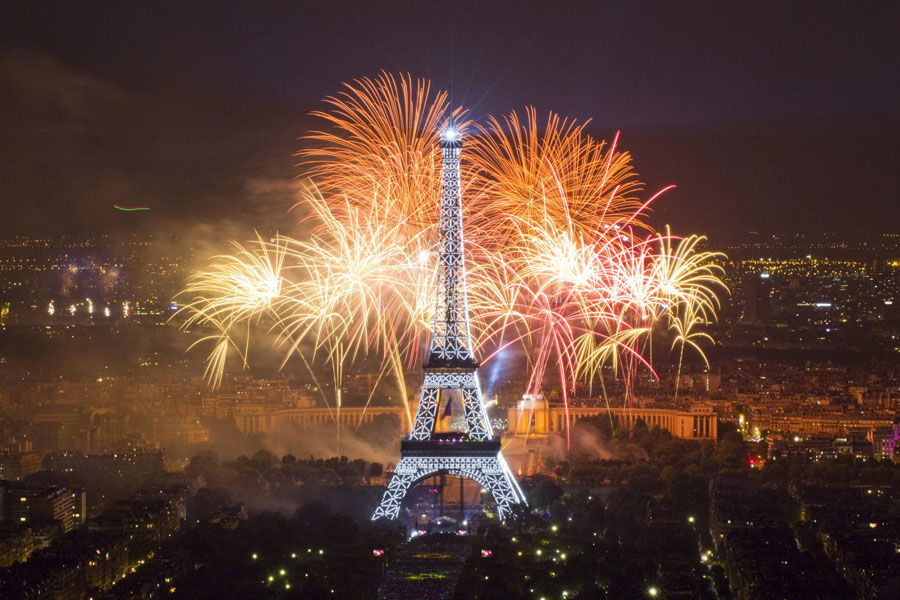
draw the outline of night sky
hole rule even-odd
[[[385,70],[427,77],[441,88],[452,84],[454,103],[467,106],[475,119],[528,105],[591,121],[591,131],[607,137],[621,129],[621,146],[633,152],[636,166],[651,192],[671,182],[679,186],[657,203],[653,224],[671,223],[679,232],[702,232],[719,239],[740,236],[748,230],[859,233],[896,231],[900,216],[900,2],[339,2],[6,2],[0,6],[0,234],[94,234],[133,229],[184,231],[193,226],[235,227],[228,235],[249,235],[253,227],[286,224],[297,172],[293,156],[321,98],[337,91],[341,82]],[[113,209],[113,203],[151,206],[151,212],[127,215]]]

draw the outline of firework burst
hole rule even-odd
[[[552,114],[541,124],[534,109],[487,120],[485,126],[466,124],[464,109],[451,109],[445,92],[435,92],[428,81],[383,73],[376,78],[356,80],[325,102],[327,109],[313,113],[324,125],[305,136],[309,146],[298,154],[310,183],[297,203],[307,235],[297,239],[283,237],[236,246],[236,252],[214,258],[209,268],[193,276],[183,294],[190,299],[179,312],[184,327],[206,326],[214,332],[200,340],[213,346],[207,361],[207,378],[218,386],[231,348],[246,366],[250,330],[264,323],[285,349],[285,361],[298,354],[306,366],[320,359],[331,365],[335,392],[334,407],[340,411],[343,369],[361,356],[378,357],[383,374],[395,376],[411,423],[404,372],[421,361],[433,317],[440,162],[437,131],[452,118],[457,127],[469,129],[463,169],[463,208],[467,222],[468,284],[474,343],[484,363],[509,346],[520,348],[529,368],[522,392],[538,396],[547,385],[545,376],[552,372],[564,403],[580,384],[603,383],[602,368],[609,365],[625,382],[626,402],[638,371],[654,369],[643,351],[651,348],[654,324],[671,333],[680,371],[685,347],[696,350],[705,361],[702,346],[712,340],[702,327],[715,319],[721,282],[720,255],[702,250],[703,237],[655,233],[645,224],[650,204],[637,198],[642,188],[627,152],[587,135],[585,125]]]

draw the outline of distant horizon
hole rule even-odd
[[[900,232],[895,233],[890,231],[876,232],[820,231],[811,232],[779,230],[762,231],[758,230],[747,230],[743,232],[730,232],[724,235],[720,233],[711,234],[701,231],[672,231],[674,236],[699,235],[707,237],[707,243],[721,243],[726,244],[752,242],[761,243],[769,239],[777,239],[783,241],[789,238],[816,240],[827,238],[849,241],[862,241],[887,238],[895,238],[900,247]],[[100,231],[96,232],[20,234],[0,235],[0,243],[7,243],[20,240],[43,241],[60,241],[64,240],[83,241],[106,239],[116,242],[153,237],[175,239],[186,239],[191,233],[158,229],[139,229],[124,231]],[[233,240],[244,242],[245,238],[235,235],[227,236],[223,235],[216,240],[208,239],[195,241],[208,245],[218,242],[226,244]],[[249,225],[246,231],[246,240],[254,239],[254,231],[261,232],[262,228]],[[272,232],[289,233],[288,229],[272,229]],[[660,232],[666,224],[651,228],[656,232]]]

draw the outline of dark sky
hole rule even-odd
[[[296,171],[292,155],[310,119],[305,115],[344,81],[385,70],[429,77],[441,88],[452,82],[454,101],[469,107],[476,119],[529,105],[592,121],[592,131],[607,137],[619,130],[651,192],[671,182],[679,186],[657,204],[655,221],[721,238],[759,229],[766,231],[896,231],[900,216],[900,2],[374,2],[97,2],[6,2],[0,3],[0,233],[100,233],[128,226],[182,230],[195,223],[229,222],[239,230],[284,221]],[[124,214],[112,209],[114,203],[151,206],[150,213]]]

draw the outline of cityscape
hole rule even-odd
[[[900,236],[895,206],[900,193],[900,114],[896,104],[900,11],[873,7],[848,16],[836,2],[809,16],[785,7],[682,8],[685,31],[670,31],[674,8],[557,7],[530,1],[505,24],[528,31],[516,60],[506,52],[521,35],[497,30],[500,17],[473,3],[434,3],[409,11],[338,4],[223,10],[219,24],[163,7],[64,6],[13,4],[1,9],[0,92],[11,100],[0,127],[9,172],[0,172],[0,595],[12,599],[291,598],[316,599],[681,599],[724,600],[900,598]],[[608,73],[594,61],[629,62],[661,77],[672,65],[664,40],[711,105],[704,115],[687,105],[697,97],[673,83],[671,111],[640,99],[638,83],[602,100],[575,76]],[[595,52],[588,30],[611,17],[662,35],[649,59],[620,31],[613,38],[631,51],[613,59]],[[848,153],[869,144],[884,153],[876,170],[859,155],[832,166],[833,153],[805,128],[817,118]],[[713,53],[784,64],[729,76]],[[756,135],[776,142],[748,165],[727,165]],[[771,88],[724,111],[728,85]],[[750,49],[745,38],[774,24],[777,40]],[[754,172],[792,162],[790,182]],[[681,125],[698,128],[717,148],[702,150]],[[823,97],[816,107],[782,109],[809,93]],[[856,84],[855,92],[834,91],[833,81]],[[585,56],[562,60],[565,48],[578,48]],[[846,35],[861,45],[844,56]],[[413,31],[393,46],[386,36]],[[739,39],[708,33],[714,25]]]

